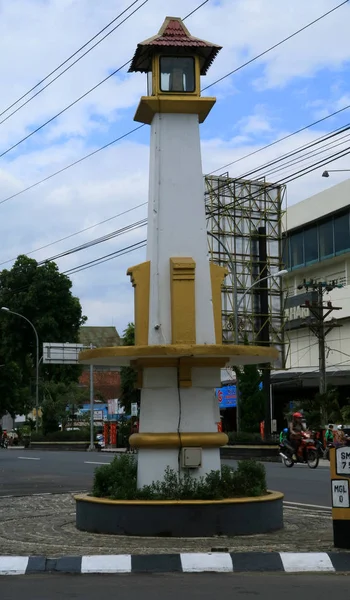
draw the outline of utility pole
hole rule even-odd
[[[321,281],[317,282],[312,279],[308,280],[304,279],[303,283],[298,286],[299,290],[305,289],[308,293],[310,290],[310,299],[305,300],[304,304],[300,305],[301,308],[308,308],[312,316],[308,324],[310,329],[318,339],[319,355],[319,394],[325,394],[327,390],[326,371],[326,345],[325,343],[327,335],[336,327],[341,327],[341,324],[338,324],[335,319],[326,322],[327,317],[335,310],[341,310],[341,307],[337,307],[333,306],[332,301],[324,301],[324,295],[336,288],[342,288],[344,284],[340,284],[336,279],[330,282]]]

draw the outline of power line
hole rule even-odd
[[[124,215],[137,209],[148,204],[145,202],[126,210],[122,212],[112,216],[92,225],[73,233],[54,241],[44,245],[31,251],[24,253],[27,257],[30,255],[66,240],[99,226]],[[16,260],[17,256],[2,262],[0,262],[0,266]]]
[[[109,147],[113,145],[119,141],[127,137],[145,126],[143,123],[142,125],[138,126],[124,134],[82,157],[44,178],[30,185],[16,193],[11,195],[0,201],[0,205],[28,191],[49,180],[55,176],[73,167],[94,155]]]
[[[204,0],[203,2],[189,13],[182,19],[183,21],[190,17],[191,16],[206,4],[210,1],[208,0]]]
[[[304,150],[311,148],[328,139],[330,139],[350,129],[350,123],[349,123],[336,129],[329,133],[320,136],[311,142],[302,145],[286,153],[278,158],[272,160],[252,170],[247,172],[240,176],[240,178],[245,179],[250,177],[260,171],[266,168],[274,165],[285,160],[286,158],[290,158],[298,154]]]
[[[333,140],[322,146],[322,149],[317,151],[313,150],[309,152],[304,153],[304,155],[300,157],[296,156],[291,160],[282,165],[278,165],[264,173],[264,177],[269,177],[273,174],[286,169],[291,166],[309,160],[312,158],[324,153],[328,150],[341,146],[346,142],[344,141],[349,141],[350,134],[348,133],[338,139],[342,141]]]
[[[122,249],[108,254],[91,261],[82,264],[67,270],[67,271],[62,272],[67,275],[76,273],[98,265],[118,257],[119,256],[130,253],[131,252],[137,250],[146,246],[146,239],[136,243],[130,246],[128,246]]]
[[[320,123],[325,121],[330,118],[337,115],[346,110],[350,109],[350,103],[344,107],[324,117],[298,129],[293,132],[282,137],[262,147],[228,163],[210,172],[208,175],[212,175],[237,163],[277,144],[298,134]]]
[[[285,185],[300,178],[329,163],[344,157],[350,153],[350,146],[344,149],[322,159],[314,164],[299,170],[283,178],[282,178],[271,184],[266,185],[264,189],[265,192],[279,185]],[[222,205],[221,208],[226,211],[239,206],[246,201],[246,196],[238,202],[232,202],[226,205]],[[255,193],[248,195],[251,200],[261,195],[261,190],[257,190]],[[217,191],[227,186],[227,181],[224,181],[221,186],[218,186],[215,191]],[[213,217],[213,210],[207,210],[207,218]],[[235,179],[239,181],[240,177]]]
[[[7,149],[0,154],[0,158],[6,155],[11,151],[30,138],[67,111],[74,106],[83,99],[112,77],[119,72],[131,62],[133,58],[131,58],[111,73],[98,83],[72,102],[67,106],[45,122],[39,126],[17,142]],[[206,0],[199,5],[199,6],[186,16],[183,20],[187,19],[187,18],[193,14],[208,2],[210,0]],[[140,5],[125,20],[131,16],[140,9],[144,5]],[[144,4],[149,1],[145,0]]]
[[[71,255],[99,244],[139,228],[144,227],[147,223],[147,218],[142,220],[138,221],[117,230],[110,232],[110,233],[80,245],[38,262],[38,265],[42,265],[48,262],[52,262],[64,257]]]
[[[346,4],[350,0],[345,0],[340,4],[336,6],[311,22],[307,24],[290,35],[267,49],[251,59],[225,75],[208,85],[209,86],[204,87],[202,91],[206,90],[213,86],[252,63],[284,43],[297,35],[311,26],[315,24],[341,7]]]
[[[67,67],[48,83],[27,100],[8,115],[4,119],[0,121],[0,125],[6,121],[45,90],[89,53],[95,48],[125,22],[135,13],[150,0],[144,0],[144,2],[123,20],[118,24],[102,38]],[[135,0],[131,4],[111,21],[101,30],[63,62],[17,100],[0,113],[0,117],[2,116],[38,87],[87,46],[102,33],[107,29],[133,6],[141,0]]]

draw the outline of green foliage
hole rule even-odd
[[[53,262],[47,262],[42,265],[24,255],[20,255],[10,270],[4,269],[0,272],[0,306],[5,306],[29,319],[37,330],[40,344],[39,355],[42,355],[42,342],[78,342],[80,326],[87,320],[83,315],[79,299],[73,296],[71,291],[72,283],[67,276],[59,272],[57,265]],[[35,385],[36,340],[32,327],[23,319],[10,313],[1,312],[0,323],[0,364],[6,364],[1,369],[2,388],[0,392],[0,413],[7,409],[11,413],[25,413],[32,408]],[[82,367],[73,365],[41,365],[40,373],[42,380],[67,381],[77,381]],[[14,363],[17,367],[17,373],[15,370]]]
[[[349,424],[350,422],[350,408],[349,399],[347,399],[348,403],[348,404],[341,409],[342,423],[347,424]]]
[[[140,390],[136,389],[135,386],[137,379],[137,372],[131,367],[122,367],[120,372],[121,380],[121,395],[120,402],[122,406],[124,406],[127,414],[131,414],[131,404],[137,402],[139,405],[140,399]],[[122,345],[127,346],[131,346],[135,345],[135,328],[133,323],[129,323],[127,327],[123,332]]]
[[[59,430],[59,425],[62,425],[63,429],[71,422],[71,414],[75,412],[87,399],[87,391],[81,388],[74,382],[67,383],[50,381],[44,385],[44,399],[42,403],[42,426],[43,434],[51,433]]]
[[[330,423],[343,423],[346,416],[346,411],[340,409],[338,397],[338,390],[335,388],[329,388],[325,394],[321,394],[317,393],[313,398],[309,399],[299,400],[295,402],[293,410],[286,413],[287,420],[290,420],[293,413],[297,411],[302,411],[308,426],[312,429],[318,430]]]
[[[252,444],[257,443],[261,444],[262,442],[261,435],[257,433],[251,433],[245,432],[241,431],[243,432],[228,432],[229,441],[229,445],[240,444]]]
[[[259,389],[262,379],[261,373],[257,365],[246,365],[242,369],[236,368],[236,375],[239,383],[240,403],[240,429],[245,432],[253,433],[259,431],[260,422],[264,420],[265,400],[265,396],[263,391]]]
[[[10,361],[0,368],[0,418],[8,411],[14,418],[21,399],[21,389],[22,375],[19,367],[14,361]]]
[[[85,429],[76,430],[68,431],[58,431],[47,433],[45,436],[43,433],[39,433],[31,432],[31,440],[34,442],[59,442],[80,441],[89,442],[90,438],[90,432],[87,428]]]
[[[239,462],[236,470],[224,465],[220,471],[213,471],[201,478],[193,478],[188,471],[181,475],[169,468],[166,469],[163,480],[154,482],[149,485],[137,490],[137,463],[133,456],[125,454],[115,458],[110,464],[96,469],[95,474],[92,495],[98,497],[106,497],[121,500],[132,500],[136,499],[149,500],[216,500],[244,496],[258,496],[266,493],[266,478],[265,467],[260,463],[250,460]]]

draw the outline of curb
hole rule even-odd
[[[212,553],[193,553],[146,555],[115,555],[69,556],[53,559],[37,556],[0,556],[0,575],[26,575],[44,573],[97,574],[173,573],[198,573],[205,572],[226,573],[259,572],[312,573],[319,572],[338,573],[350,572],[350,553],[282,553],[274,552],[240,553],[214,552]]]

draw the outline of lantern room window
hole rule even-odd
[[[160,58],[160,88],[162,92],[183,93],[193,93],[195,90],[195,62],[194,57],[186,57],[164,56]]]

